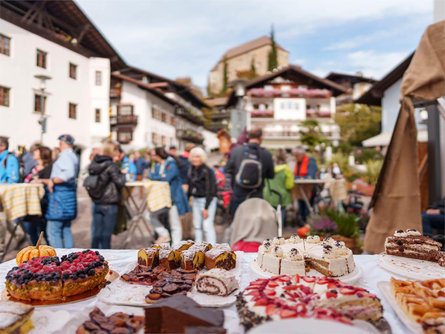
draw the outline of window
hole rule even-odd
[[[77,117],[77,104],[71,103],[69,103],[69,112],[68,117],[71,119],[76,119]]]
[[[1,34],[0,35],[0,53],[5,55],[10,56],[10,43],[11,39],[10,38],[5,36]]]
[[[159,138],[158,134],[157,134],[153,132],[152,135],[152,142],[155,146],[159,144],[158,139]]]
[[[98,108],[96,108],[95,111],[95,121],[96,123],[100,123],[101,121],[101,110]]]
[[[167,144],[167,138],[165,136],[161,136],[161,142],[162,146],[166,146]]]
[[[36,65],[39,67],[43,68],[47,68],[47,52],[45,52],[41,50],[37,49],[36,60]]]
[[[176,126],[176,120],[174,116],[171,116],[170,120],[170,124],[173,126]]]
[[[119,129],[117,133],[117,138],[118,142],[123,143],[130,143],[132,140],[132,131],[129,129]]]
[[[165,123],[167,122],[167,115],[165,113],[161,113],[161,121]]]
[[[122,105],[118,105],[117,111],[117,115],[120,116],[132,116],[133,114],[133,105],[127,104],[120,104]]]
[[[285,108],[285,104],[283,101],[281,104],[281,109],[284,110]]]
[[[42,112],[45,113],[46,107],[46,96],[38,95],[40,94],[35,94],[34,97],[34,112],[42,113],[40,112],[44,111]],[[43,104],[43,110],[42,107],[42,102]]]
[[[102,71],[95,71],[95,85],[97,86],[101,86],[102,84]]]
[[[2,106],[9,107],[10,103],[10,97],[9,99],[10,89],[5,87],[0,86],[0,106]]]
[[[73,64],[74,63],[69,63],[69,77],[73,79],[77,79],[77,65]]]
[[[157,120],[161,120],[163,117],[163,113],[155,107],[152,107],[152,118]]]
[[[290,102],[288,102],[288,109],[291,110],[292,108],[292,103]]]

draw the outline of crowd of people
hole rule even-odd
[[[123,189],[127,181],[139,181],[145,179],[168,182],[170,193],[170,205],[147,213],[156,232],[156,242],[178,243],[189,231],[183,231],[184,216],[191,216],[195,241],[216,242],[215,220],[218,204],[231,211],[229,215],[233,220],[240,205],[249,198],[260,198],[266,200],[275,209],[293,204],[292,190],[296,179],[304,178],[313,179],[320,176],[316,160],[308,155],[302,146],[295,147],[292,159],[284,149],[276,149],[273,155],[262,146],[262,129],[254,128],[248,132],[247,142],[236,147],[217,165],[209,166],[207,152],[193,144],[187,144],[184,151],[178,156],[176,147],[147,149],[126,155],[121,146],[109,140],[93,147],[87,176],[83,184],[92,200],[91,248],[111,248],[111,238],[116,228],[119,210],[123,205]],[[66,134],[59,137],[59,147],[53,150],[39,144],[32,145],[29,151],[17,156],[9,151],[8,139],[0,136],[0,183],[41,183],[46,190],[41,202],[42,216],[25,216],[21,222],[32,244],[36,244],[39,234],[43,231],[48,244],[58,248],[74,248],[71,222],[77,217],[77,192],[79,169],[79,157],[73,150],[74,138]],[[427,233],[444,216],[442,201],[423,214],[424,228]],[[300,221],[305,224],[310,211],[305,201],[297,200]],[[335,163],[329,170],[330,176],[336,178],[342,173]],[[5,228],[0,226],[0,246],[4,242]],[[285,222],[285,210],[281,210],[282,221]]]

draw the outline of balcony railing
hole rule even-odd
[[[251,117],[256,118],[273,118],[274,116],[274,110],[268,109],[263,110],[259,109],[254,109],[250,111],[250,113]]]
[[[281,137],[292,138],[299,138],[300,136],[300,135],[299,131],[264,131],[264,135],[263,133],[264,138],[277,138]]]
[[[176,134],[177,138],[182,139],[182,140],[192,142],[198,144],[202,144],[204,140],[204,137],[199,133],[190,129],[184,129],[186,130],[178,129],[177,128]]]
[[[248,96],[259,97],[296,97],[319,98],[331,98],[331,91],[324,89],[303,89],[293,88],[288,90],[276,89],[252,88],[247,93]]]
[[[310,108],[306,110],[306,114],[307,118],[327,118],[331,117],[331,112],[327,110],[322,110],[312,109]]]
[[[116,116],[111,116],[110,119],[110,125],[113,126],[118,126],[122,125],[131,126],[136,126],[138,122],[138,116],[132,115],[120,115]]]

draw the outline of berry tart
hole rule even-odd
[[[16,299],[29,301],[34,300],[47,301],[56,300],[63,300],[67,297],[80,294],[90,290],[105,282],[105,277],[109,270],[107,263],[99,252],[94,252],[90,250],[72,253],[62,256],[60,260],[58,257],[37,257],[23,263],[18,266],[11,269],[6,276],[6,288],[9,295]]]
[[[241,322],[246,330],[267,321],[299,317],[323,319],[337,321],[352,325],[351,320],[358,319],[362,320],[377,321],[382,317],[383,309],[379,299],[365,289],[345,284],[333,278],[309,276],[294,276],[282,275],[267,279],[259,279],[250,283],[246,290],[237,296],[237,307]]]

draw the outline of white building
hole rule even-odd
[[[300,142],[301,132],[306,129],[301,123],[309,118],[317,120],[322,131],[327,138],[336,144],[340,136],[338,125],[333,121],[336,109],[336,101],[335,96],[346,92],[345,88],[329,80],[318,77],[304,70],[298,66],[289,65],[273,72],[257,78],[244,84],[244,95],[241,108],[247,112],[247,128],[258,127],[263,129],[263,145],[270,148],[291,148]],[[236,100],[234,92],[229,99],[228,106],[235,106]]]
[[[362,144],[366,147],[388,146],[395,126],[399,112],[400,106],[400,90],[403,76],[411,61],[414,53],[412,53],[379,81],[374,84],[363,96],[356,100],[357,103],[380,106],[382,107],[381,133],[378,135],[365,140]],[[418,142],[427,142],[427,133],[426,128],[422,121],[421,113],[416,111],[415,115],[418,131]]]
[[[195,144],[204,146],[208,150],[218,146],[215,133],[205,130],[203,126],[203,115],[202,108],[208,107],[185,86],[166,78],[157,75],[153,73],[132,67],[112,73],[111,86],[111,122],[112,138],[123,144],[127,150],[139,149],[146,147],[165,146],[163,147],[176,146],[180,152],[185,148],[186,143],[191,142]]]
[[[84,152],[81,156],[82,167],[88,162],[89,149],[92,144],[109,136],[110,123],[108,118],[110,77],[111,70],[124,67],[123,61],[73,1],[22,1],[18,2],[2,1],[0,5],[0,135],[9,137],[11,150],[21,145],[28,147],[34,142],[40,141],[42,128],[39,123],[43,114],[46,118],[46,132],[42,136],[43,144],[52,148],[58,145],[57,137],[62,134],[69,133],[75,138],[77,146]],[[43,95],[41,89],[42,80],[35,76],[46,76],[45,89]]]

